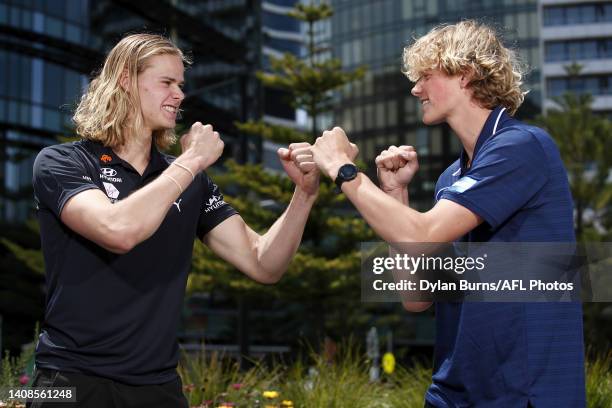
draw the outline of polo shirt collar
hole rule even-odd
[[[473,152],[472,163],[479,151],[487,140],[488,140],[502,128],[502,123],[510,118],[505,108],[501,106],[497,106],[490,113],[479,135]],[[462,172],[467,168],[468,156],[464,149],[461,152],[460,160]]]

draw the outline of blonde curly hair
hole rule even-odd
[[[100,71],[91,82],[88,89],[83,95],[72,119],[76,126],[76,133],[83,138],[101,142],[106,146],[115,147],[125,144],[126,139],[133,129],[141,128],[144,123],[140,106],[137,82],[139,73],[143,72],[148,66],[148,61],[154,56],[171,54],[180,57],[185,65],[192,63],[172,41],[160,35],[144,33],[127,35],[110,51]],[[153,139],[159,148],[164,149],[173,144],[176,140],[174,129],[153,130]],[[129,81],[129,92],[123,89],[120,83],[122,77],[127,70]]]
[[[451,25],[442,25],[433,29],[427,34],[419,38],[412,44],[403,49],[403,72],[411,81],[416,82],[427,70],[438,69],[450,76],[469,72],[472,76],[468,85],[473,92],[473,99],[485,108],[492,109],[499,105],[505,107],[510,114],[514,114],[522,103],[527,92],[521,89],[527,68],[514,51],[504,46],[492,28],[472,20],[467,20]]]

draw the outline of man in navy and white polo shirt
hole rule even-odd
[[[35,160],[33,182],[39,217],[48,288],[45,317],[36,351],[36,371],[33,386],[76,387],[76,402],[52,406],[87,407],[188,407],[176,369],[178,361],[177,330],[191,259],[194,238],[198,237],[217,254],[256,281],[272,284],[280,279],[299,246],[305,223],[318,191],[318,173],[310,155],[299,143],[278,151],[282,165],[296,186],[294,195],[286,210],[264,235],[258,234],[225,202],[217,187],[204,171],[219,158],[223,150],[223,142],[211,126],[196,122],[181,140],[182,153],[176,158],[160,153],[157,147],[166,147],[173,142],[177,114],[184,96],[182,91],[185,59],[180,49],[165,37],[149,34],[133,34],[122,39],[110,52],[102,69],[81,100],[74,117],[81,141],[48,147],[42,150]]]
[[[463,146],[462,156],[441,175],[436,186],[436,205],[424,214],[410,209],[407,186],[418,169],[417,154],[412,146],[391,146],[376,158],[381,190],[363,174],[356,171],[352,162],[356,154],[343,130],[339,128],[324,133],[312,148],[314,160],[322,172],[334,180],[380,237],[391,243],[430,242],[574,242],[573,207],[567,176],[557,148],[548,134],[541,129],[523,124],[511,117],[523,101],[524,93],[521,89],[523,71],[513,52],[502,45],[492,29],[472,20],[436,28],[404,50],[405,73],[415,84],[411,93],[421,101],[424,124],[448,123]],[[437,329],[432,383],[425,397],[425,407],[452,408],[456,407],[569,408],[585,407],[584,358],[581,305],[577,303],[453,303],[437,302],[436,307]],[[409,311],[426,310],[431,302],[403,302]]]

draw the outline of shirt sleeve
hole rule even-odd
[[[59,218],[64,206],[69,199],[80,192],[90,189],[98,189],[99,187],[95,185],[85,169],[85,166],[77,159],[65,151],[51,147],[46,147],[37,156],[34,163],[33,172],[33,184],[35,199],[39,209],[49,209]]]
[[[548,162],[545,152],[540,143],[530,132],[523,130],[512,130],[496,136],[484,146],[477,156],[468,172],[460,179],[440,193],[440,199],[447,199],[464,206],[484,219],[491,227],[496,228],[504,222],[517,211],[529,205],[531,201],[548,180]]]
[[[237,214],[236,210],[223,200],[224,198],[218,187],[210,178],[206,173],[201,173],[200,177],[203,184],[203,192],[197,231],[197,236],[201,239],[211,230],[230,216]]]

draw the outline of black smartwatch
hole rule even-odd
[[[337,176],[335,180],[335,183],[339,191],[337,192],[341,192],[341,186],[343,182],[349,181],[355,179],[359,171],[358,167],[352,163],[348,163],[343,165],[339,168]]]

